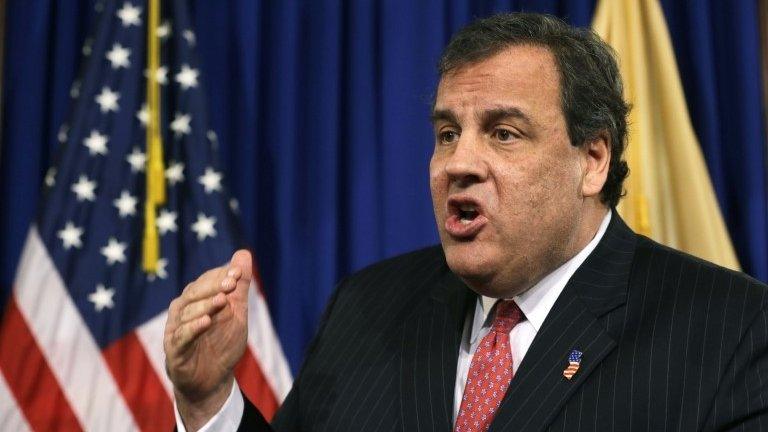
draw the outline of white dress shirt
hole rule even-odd
[[[592,252],[602,238],[610,221],[611,215],[610,210],[604,218],[595,236],[579,253],[542,279],[527,291],[513,298],[525,316],[525,320],[518,323],[509,333],[513,362],[513,374],[518,369],[533,340],[551,309],[567,283],[575,272]],[[477,301],[474,310],[469,312],[466,319],[458,359],[454,395],[453,420],[454,424],[459,412],[467,377],[472,359],[482,338],[489,333],[492,321],[488,314],[498,299],[481,296]]]
[[[604,235],[611,218],[610,210],[604,217],[596,234],[586,247],[568,261],[552,272],[524,293],[513,298],[526,318],[510,330],[510,344],[513,355],[513,373],[517,371],[534,338],[541,327],[546,317],[567,283],[575,272],[592,252]],[[489,332],[492,321],[488,316],[497,299],[481,296],[477,301],[473,311],[468,312],[466,319],[458,357],[454,395],[453,423],[455,422],[460,406],[471,361],[481,339]],[[201,428],[199,432],[220,431],[236,431],[244,411],[244,400],[235,382],[228,398],[220,411]],[[185,428],[174,402],[177,428],[179,432],[186,432]]]

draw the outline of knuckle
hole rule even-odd
[[[187,320],[190,315],[191,315],[192,311],[192,305],[187,305],[187,306],[183,308],[180,315],[182,320]]]
[[[204,280],[209,281],[216,279],[220,274],[223,267],[215,267],[208,270],[201,275],[200,280]]]
[[[180,337],[182,326],[176,329],[176,330],[171,336],[171,344],[174,346],[178,346],[179,344]]]
[[[193,327],[192,329],[191,323],[186,323],[188,324],[183,325],[180,332],[179,331],[178,340],[179,345],[184,345],[189,340],[192,333]]]
[[[171,315],[172,315],[178,312],[179,306],[179,302],[180,302],[179,298],[176,298],[170,302],[169,307],[169,311]]]
[[[182,297],[185,296],[189,296],[192,291],[193,293],[197,280],[186,285],[182,292]]]

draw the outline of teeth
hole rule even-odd
[[[464,212],[469,212],[476,211],[476,206],[472,204],[463,204],[460,206],[460,210]]]
[[[472,221],[472,220],[465,218],[461,218],[460,221],[461,224],[466,225],[471,223]]]

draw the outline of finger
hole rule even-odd
[[[240,276],[237,280],[233,295],[235,295],[238,299],[247,301],[248,288],[249,288],[253,272],[253,262],[251,253],[248,250],[243,249],[236,251],[231,260],[229,266],[231,269],[240,271]]]
[[[240,249],[234,253],[230,261],[229,267],[233,270],[240,271],[239,279],[249,282],[252,276],[252,270],[253,262],[251,253],[245,249]]]
[[[176,355],[183,352],[190,347],[191,343],[197,339],[201,335],[211,326],[211,317],[207,315],[204,315],[196,319],[180,325],[174,332],[172,338],[172,349]]]
[[[181,324],[191,321],[205,315],[211,316],[226,305],[226,295],[223,293],[217,293],[211,297],[195,301],[187,304],[181,311],[178,319]]]
[[[208,271],[202,275],[194,282],[188,285],[184,290],[181,297],[183,305],[199,300],[210,297],[220,292],[230,292],[235,289],[240,274],[240,270],[227,267],[220,267]]]
[[[182,305],[182,301],[180,297],[179,297],[171,301],[169,305],[168,312],[168,316],[166,320],[165,334],[171,334],[176,328],[179,322],[179,318]]]

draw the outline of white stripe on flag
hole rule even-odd
[[[22,412],[10,390],[7,383],[1,373],[0,376],[0,431],[18,431],[22,432],[31,430],[30,426],[27,422]]]
[[[268,308],[264,298],[253,280],[249,290],[248,343],[266,379],[269,383],[279,404],[285,399],[292,385],[292,376],[280,344],[272,325]]]
[[[146,323],[137,328],[136,333],[153,367],[170,398],[173,399],[173,386],[165,371],[165,356],[163,346],[164,330],[167,317],[167,310]]]
[[[280,345],[273,329],[268,309],[263,297],[254,282],[250,286],[249,299],[249,331],[248,344],[273,391],[277,400],[281,402],[286,396],[292,385],[292,377]],[[143,346],[154,368],[170,397],[174,397],[172,384],[165,372],[165,355],[163,349],[164,326],[168,316],[166,311],[138,328],[137,335]]]
[[[50,258],[35,226],[33,226],[28,235],[16,276],[15,293],[20,311],[25,317],[51,369],[67,397],[73,411],[86,430],[134,430],[138,428],[92,336],[67,291],[62,280]]]

